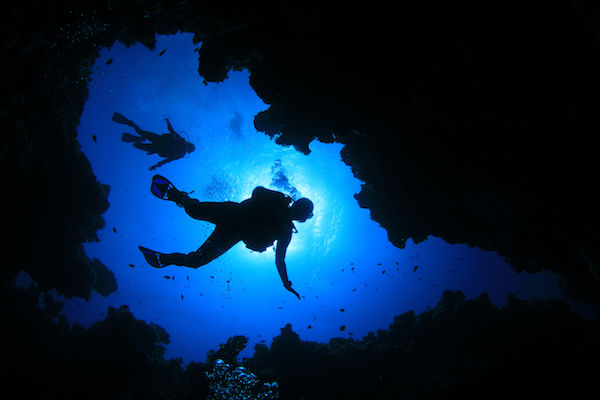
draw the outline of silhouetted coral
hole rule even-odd
[[[237,357],[240,352],[245,348],[249,338],[244,336],[239,335],[228,338],[226,344],[219,344],[219,349],[215,351],[211,350],[207,356],[207,363],[212,364],[216,361],[214,360],[220,359],[224,361],[228,364],[236,365],[237,361]]]
[[[93,257],[92,264],[92,269],[94,276],[94,281],[92,289],[97,292],[103,296],[107,296],[116,291],[117,289],[117,283],[113,272],[106,267],[99,259]]]
[[[461,292],[446,291],[435,308],[418,315],[408,312],[396,317],[387,331],[382,329],[359,340],[336,338],[325,344],[302,341],[289,325],[283,328],[281,335],[274,339],[270,349],[261,346],[244,364],[256,371],[270,371],[268,377],[279,382],[282,396],[287,399],[329,399],[400,398],[417,399],[440,398],[508,398],[519,392],[519,396],[581,395],[594,387],[594,372],[587,365],[600,356],[599,325],[584,320],[570,311],[564,302],[555,300],[541,300],[523,301],[509,295],[506,306],[500,310],[492,304],[485,292],[476,299],[466,300]]]
[[[216,359],[212,370],[206,374],[209,381],[209,394],[208,399],[213,400],[275,400],[279,398],[278,390],[278,386],[276,382],[262,384],[253,373],[249,372],[243,367],[233,367],[227,364],[220,359]]]

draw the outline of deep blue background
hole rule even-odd
[[[389,326],[394,316],[410,309],[421,312],[435,305],[444,289],[461,290],[470,298],[486,290],[495,304],[502,306],[509,290],[521,297],[560,297],[557,280],[549,271],[536,275],[516,274],[498,255],[432,238],[417,245],[410,241],[402,251],[389,244],[386,232],[369,218],[369,211],[359,208],[353,195],[359,191],[361,182],[353,178],[349,167],[340,162],[340,145],[312,143],[309,157],[280,146],[253,128],[253,116],[268,107],[250,89],[247,71],[231,72],[226,82],[205,84],[197,72],[197,57],[190,33],[158,38],[154,52],[140,45],[128,48],[118,43],[102,52],[95,65],[88,98],[79,129],[79,140],[100,182],[111,185],[105,229],[99,232],[100,242],[85,244],[87,255],[98,258],[114,272],[120,289],[106,298],[95,294],[89,303],[80,299],[66,300],[64,309],[69,321],[88,326],[105,315],[107,307],[127,304],[136,317],[162,325],[172,337],[166,357],[182,357],[185,362],[205,360],[206,353],[233,335],[242,334],[252,339],[243,355],[250,356],[254,344],[263,340],[268,344],[288,321],[304,340],[326,341],[335,336],[360,338],[369,332]],[[283,288],[274,264],[274,252],[253,253],[240,244],[215,261],[197,270],[173,266],[160,270],[149,267],[136,247],[140,244],[159,251],[188,253],[198,248],[213,230],[210,223],[193,220],[174,204],[154,198],[148,189],[154,172],[167,176],[179,189],[193,192],[190,196],[209,201],[240,201],[248,197],[256,185],[280,190],[273,178],[286,176],[290,186],[315,202],[315,218],[298,225],[287,254],[288,274],[303,299],[299,301]],[[111,122],[111,115],[117,110],[142,128],[159,134],[168,132],[163,118],[169,118],[175,130],[189,137],[198,149],[189,156],[151,172],[147,168],[160,160],[120,141],[121,132],[134,133],[129,127]]]

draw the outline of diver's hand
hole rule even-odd
[[[286,289],[287,290],[294,294],[299,300],[301,299],[300,295],[292,288],[292,282],[288,280],[286,284],[284,284],[284,286]]]

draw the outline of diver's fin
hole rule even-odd
[[[129,120],[124,116],[121,114],[117,112],[114,112],[112,117],[112,121],[118,123],[127,125],[132,126],[133,124],[133,122]]]
[[[170,181],[166,178],[160,175],[154,175],[153,179],[152,177],[151,191],[155,196],[161,199],[165,199],[165,197],[169,188],[175,188]]]
[[[145,140],[144,139],[144,138],[140,136],[134,135],[129,133],[123,132],[121,136],[121,140],[122,142],[133,143],[137,143]]]
[[[162,254],[155,251],[146,248],[141,246],[138,246],[139,250],[141,251],[149,265],[156,268],[161,268],[165,266],[160,263],[159,255]]]

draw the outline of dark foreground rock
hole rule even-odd
[[[336,338],[325,344],[304,341],[287,324],[269,346],[258,344],[252,359],[237,360],[264,383],[277,382],[282,399],[379,399],[492,398],[561,396],[577,398],[591,391],[596,383],[596,370],[592,367],[600,355],[599,325],[570,312],[566,304],[557,300],[523,301],[510,296],[501,310],[491,304],[485,292],[478,299],[466,300],[462,293],[446,291],[435,308],[418,315],[410,312],[397,316],[389,327],[370,334],[359,340]],[[238,335],[207,356],[207,363],[193,362],[184,367],[179,359],[164,360],[164,352],[170,336],[159,326],[135,319],[127,307],[111,308],[106,318],[86,329],[76,325],[71,328],[58,314],[59,306],[47,295],[42,295],[43,309],[39,307],[41,291],[33,288],[25,290],[4,286],[2,294],[4,337],[7,349],[3,361],[8,368],[3,378],[25,397],[36,394],[46,398],[204,399],[210,391],[208,375],[218,357],[224,355],[235,365],[237,356],[248,340]]]

